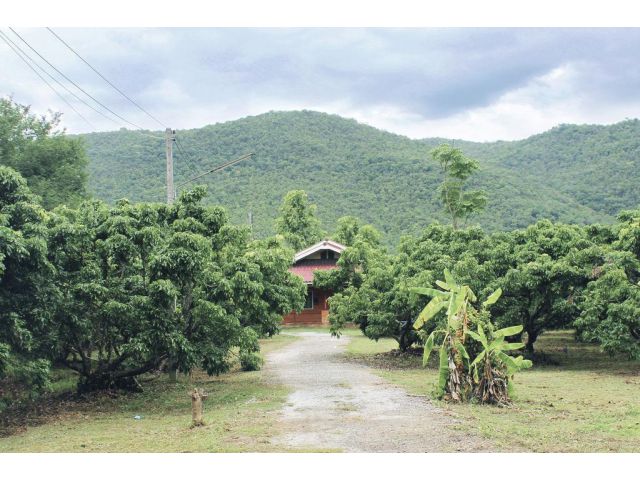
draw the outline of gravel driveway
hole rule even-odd
[[[283,434],[271,441],[284,447],[311,450],[339,450],[349,452],[461,452],[490,451],[491,446],[487,441],[457,430],[458,421],[435,406],[426,398],[408,395],[403,389],[390,384],[372,372],[370,368],[345,361],[342,353],[350,337],[333,338],[328,333],[291,333],[303,338],[268,355],[265,370],[274,380],[290,387],[292,391],[282,411],[280,420]]]

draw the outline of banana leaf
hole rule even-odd
[[[444,306],[446,302],[438,298],[433,298],[425,307],[421,312],[416,320],[413,325],[413,329],[419,330],[425,323],[427,321],[434,317]]]
[[[506,354],[499,351],[495,353],[501,361],[507,366],[507,371],[508,375],[512,375],[517,372],[520,368],[517,362],[513,358]]]
[[[438,390],[439,396],[443,396],[445,392],[446,385],[448,378],[449,374],[448,357],[448,353],[446,348],[444,344],[440,347],[439,358],[439,375]]]
[[[430,334],[425,343],[423,357],[423,367],[427,365],[430,354],[434,346],[434,341],[435,331]]]
[[[500,337],[493,340],[492,341],[489,345],[488,350],[492,351],[493,350],[504,350],[502,347],[503,344],[507,344],[507,342],[505,342],[504,337]]]
[[[482,338],[477,333],[470,330],[467,330],[466,332],[470,337],[479,342],[482,343]],[[483,344],[483,346],[487,347],[487,346]]]
[[[451,322],[452,319],[453,321],[453,317],[461,308],[466,299],[464,293],[461,292],[454,295],[449,303],[449,307],[447,311],[447,316]],[[457,328],[457,324],[456,326],[453,328]]]
[[[467,286],[465,286],[465,290],[470,301],[473,302],[477,301],[477,298],[474,292]]]
[[[483,306],[489,306],[493,304],[495,304],[502,294],[502,290],[503,289],[499,288],[493,292],[483,303]]]
[[[508,327],[495,331],[494,333],[494,337],[496,337],[501,336],[506,337],[518,334],[519,333],[523,330],[523,326],[521,325],[517,325],[515,326]]]
[[[470,367],[474,367],[475,366],[484,358],[486,354],[486,350],[484,350],[478,354],[471,364]]]
[[[450,290],[452,290],[458,287],[451,273],[448,269],[445,269],[444,272],[445,280],[448,285]]]
[[[422,295],[426,295],[432,297],[442,297],[447,295],[447,292],[443,292],[439,290],[431,288],[425,287],[410,287],[409,290],[410,292]]]
[[[478,325],[478,334],[480,338],[480,340],[485,349],[489,349],[489,343],[487,338],[482,327],[482,325]]]

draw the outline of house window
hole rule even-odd
[[[331,250],[323,250],[321,253],[321,259],[334,259],[335,257],[335,252]]]
[[[305,300],[304,309],[309,310],[314,308],[315,300],[313,291],[312,287],[309,286],[307,289],[307,294]]]

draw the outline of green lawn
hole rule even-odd
[[[330,330],[328,326],[298,326],[288,325],[281,328],[282,333],[307,333],[311,332],[324,333],[330,333]],[[357,328],[351,327],[349,328],[345,328],[341,330],[341,335],[353,337],[361,337],[362,335],[361,331]]]
[[[275,412],[281,408],[288,393],[286,388],[265,384],[262,372],[247,372],[236,371],[216,378],[196,373],[193,377],[180,376],[177,383],[169,382],[166,374],[154,379],[144,379],[144,393],[123,395],[113,398],[103,395],[84,401],[66,400],[47,413],[43,418],[33,419],[28,423],[41,423],[33,426],[21,427],[16,434],[0,438],[0,452],[214,452],[273,451],[277,448],[269,443],[269,438],[277,429]],[[209,395],[205,403],[205,427],[191,429],[191,400],[188,392],[195,386],[203,388]],[[262,352],[266,353],[296,340],[294,336],[280,335],[262,342]],[[72,385],[67,374],[55,382],[57,394]],[[133,418],[137,415],[141,415],[140,421]]]
[[[284,404],[288,392],[285,388],[266,384],[262,372],[235,372],[211,378],[201,374],[190,377],[180,376],[177,384],[170,383],[165,376],[144,379],[144,393],[123,395],[114,398],[103,395],[81,401],[68,399],[60,402],[53,408],[30,418],[10,436],[0,437],[0,452],[214,452],[277,451],[282,449],[269,443],[269,438],[279,432],[275,413]],[[493,441],[497,450],[547,452],[640,452],[640,363],[610,359],[598,351],[597,347],[575,343],[569,331],[543,334],[536,346],[556,365],[539,365],[516,376],[516,399],[512,407],[507,408],[473,405],[451,405],[437,402],[452,414],[466,420],[462,428],[477,432]],[[398,346],[393,340],[369,341],[356,330],[348,330],[351,340],[346,355],[352,360],[369,364],[383,377],[415,394],[427,395],[431,393],[436,376],[435,368],[422,369],[420,356],[393,355],[386,353]],[[203,388],[210,394],[205,405],[205,427],[190,429],[191,413],[189,391],[195,386]],[[281,335],[262,342],[263,354],[297,340],[293,335]],[[54,382],[56,395],[72,388],[74,378],[59,371]],[[328,331],[307,329],[284,329],[284,333],[291,331]]]
[[[536,344],[537,349],[543,352],[548,359],[559,365],[540,365],[516,375],[516,398],[512,407],[506,408],[476,405],[454,405],[437,402],[455,415],[466,420],[464,428],[475,431],[492,440],[498,449],[508,451],[563,452],[640,452],[640,362],[631,362],[624,359],[612,359],[600,352],[596,346],[575,343],[571,331],[557,331],[544,334]],[[415,394],[431,395],[436,378],[436,368],[421,369],[421,357],[395,357],[379,353],[397,348],[396,342],[389,340],[373,342],[361,336],[352,340],[346,355],[353,360],[373,365],[379,375]]]

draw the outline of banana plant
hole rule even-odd
[[[423,367],[427,363],[434,346],[436,336],[443,336],[439,349],[439,376],[437,390],[437,395],[442,398],[448,393],[454,401],[463,401],[468,395],[472,382],[465,368],[465,363],[469,366],[470,359],[465,347],[466,335],[468,331],[470,304],[477,300],[476,295],[468,286],[458,284],[448,269],[444,270],[445,281],[436,280],[436,285],[443,290],[423,287],[415,287],[410,290],[418,294],[431,296],[432,298],[421,312],[414,323],[414,329],[419,330],[430,320],[446,307],[447,325],[443,328],[434,330],[426,339],[423,356]],[[482,306],[486,307],[496,302],[502,293],[500,288],[490,295]]]
[[[426,365],[434,346],[436,334],[443,337],[439,350],[439,375],[437,393],[440,398],[448,393],[453,400],[460,401],[464,399],[469,392],[471,383],[465,370],[465,363],[469,365],[470,359],[464,344],[466,339],[465,335],[469,320],[469,304],[478,300],[473,292],[467,285],[459,285],[455,280],[449,270],[444,270],[445,281],[437,280],[436,284],[441,290],[423,287],[415,287],[410,290],[418,294],[431,296],[432,298],[420,313],[413,325],[416,330],[420,330],[424,325],[446,307],[447,325],[443,328],[433,330],[425,342],[423,358],[423,365]]]
[[[483,349],[470,364],[470,369],[475,385],[475,396],[483,403],[507,404],[512,393],[512,381],[514,374],[521,370],[532,366],[532,362],[520,356],[514,358],[504,352],[522,349],[525,344],[507,342],[504,338],[520,333],[523,329],[522,325],[513,326],[501,329],[490,334],[491,340],[485,333],[482,325],[478,325],[477,332],[467,331],[468,335],[481,344]],[[484,361],[484,366],[481,378],[478,372],[478,366]]]

